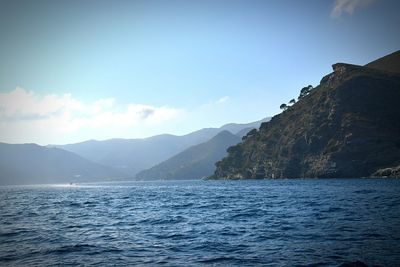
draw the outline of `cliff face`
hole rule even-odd
[[[334,72],[324,77],[316,88],[285,111],[275,117],[269,122],[263,123],[258,131],[251,131],[247,136],[243,137],[243,142],[228,149],[229,155],[216,164],[217,168],[212,178],[216,179],[273,178],[321,177],[362,177],[371,176],[380,169],[398,166],[400,162],[400,74],[371,68],[346,64],[333,64]]]

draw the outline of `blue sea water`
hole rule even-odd
[[[56,265],[117,266],[277,266],[338,266],[344,263],[362,262],[370,266],[400,266],[400,180],[384,179],[298,179],[292,180],[206,181],[104,183],[95,184],[0,187],[0,266],[52,266]]]

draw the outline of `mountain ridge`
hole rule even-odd
[[[170,180],[193,179],[200,179],[208,176],[212,174],[215,168],[214,163],[222,158],[226,153],[226,149],[230,146],[236,144],[241,140],[241,136],[235,135],[227,130],[223,130],[206,142],[192,146],[168,159],[156,165],[149,169],[139,172],[135,177],[135,179],[142,180],[155,180],[159,179]]]
[[[33,144],[12,144],[0,143],[0,184],[4,185],[15,184],[35,184],[58,183],[83,182],[102,181],[110,181],[125,178],[125,175],[110,168],[92,162],[73,153],[57,148],[50,148]]]
[[[400,111],[396,107],[400,99],[400,75],[394,71],[389,71],[373,68],[369,66],[360,66],[342,63],[333,64],[333,72],[323,77],[319,85],[298,101],[281,113],[275,116],[268,123],[262,123],[259,131],[252,131],[243,138],[243,142],[235,146],[228,148],[228,155],[216,164],[216,172],[209,178],[216,179],[276,178],[327,177],[348,177],[352,178],[374,176],[383,168],[394,167],[400,165]],[[396,173],[394,168],[390,173]]]
[[[91,140],[73,144],[54,146],[77,154],[92,161],[106,166],[111,167],[132,177],[141,171],[152,167],[192,146],[208,141],[219,132],[228,129],[234,131],[256,126],[258,127],[264,121],[270,120],[268,117],[255,122],[239,124],[226,124],[218,128],[205,128],[180,136],[168,134],[163,134],[140,139],[122,139],[118,138],[101,141]]]
[[[373,61],[365,65],[365,67],[367,67],[377,69],[384,71],[389,71],[391,72],[400,73],[400,50],[397,51],[392,53],[388,55]]]

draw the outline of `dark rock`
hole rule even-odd
[[[387,167],[400,165],[400,110],[398,106],[400,99],[400,74],[361,66],[340,63],[333,65],[334,72],[324,77],[321,81],[320,85],[314,88],[289,109],[274,117],[268,122],[261,124],[260,130],[247,135],[243,142],[228,149],[228,156],[217,163],[217,169],[211,178],[218,179],[273,178],[326,177],[370,177],[373,173],[377,176],[398,175],[398,171],[379,170]]]
[[[372,174],[372,177],[381,177],[396,178],[400,178],[400,164],[399,166],[387,168],[383,168],[378,170]]]

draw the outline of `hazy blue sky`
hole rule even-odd
[[[345,62],[363,65],[374,59],[398,50],[400,46],[400,1],[371,0],[303,1],[167,1],[51,1],[10,1],[0,0],[0,141],[13,143],[34,142],[43,144],[76,142],[88,139],[105,139],[114,137],[133,138],[165,133],[182,134],[205,127],[215,127],[230,122],[249,122],[279,113],[280,104],[298,96],[299,89],[307,84],[317,85],[322,77],[331,71],[331,63]]]

